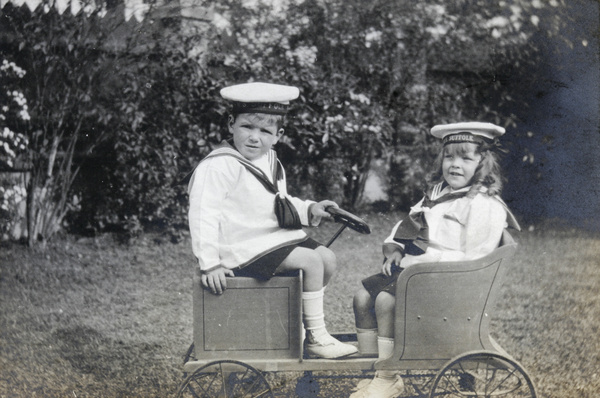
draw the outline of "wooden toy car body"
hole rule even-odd
[[[525,370],[490,336],[489,325],[505,274],[509,269],[517,245],[510,234],[505,230],[500,246],[488,256],[472,261],[416,264],[404,270],[398,277],[394,351],[392,356],[383,360],[358,354],[335,360],[305,358],[303,353],[301,305],[302,275],[275,277],[266,282],[240,277],[228,278],[226,291],[221,295],[215,295],[201,287],[199,274],[194,277],[194,341],[184,365],[184,372],[188,375],[179,392],[179,396],[238,396],[228,393],[244,387],[250,373],[254,391],[243,391],[243,396],[273,396],[271,389],[261,373],[283,371],[356,371],[367,372],[379,369],[396,369],[400,371],[421,370],[437,371],[427,375],[431,380],[426,383],[430,397],[465,391],[467,396],[536,397],[535,388]],[[345,341],[357,341],[354,332],[334,335]],[[417,384],[412,390],[420,390]]]

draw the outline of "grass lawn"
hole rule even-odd
[[[162,242],[159,236],[144,235],[128,246],[119,244],[110,234],[94,238],[66,238],[52,242],[45,251],[12,244],[0,245],[0,397],[164,397],[173,395],[181,381],[182,358],[192,339],[191,274],[195,262],[188,242],[173,244]],[[513,269],[509,271],[492,325],[492,332],[497,341],[524,366],[533,379],[542,397],[597,397],[600,386],[600,235],[570,228],[554,223],[514,235],[521,245]],[[338,273],[326,290],[326,319],[331,331],[353,330],[352,296],[362,278],[376,271],[381,263],[380,244],[399,215],[363,215],[373,230],[372,235],[360,235],[351,231],[346,232],[331,246],[338,256]],[[338,225],[327,223],[310,234],[325,243]],[[284,386],[279,396],[288,396],[293,377],[275,375]],[[333,396],[322,382],[323,397]]]

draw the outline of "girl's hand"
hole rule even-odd
[[[329,207],[333,207],[338,208],[339,206],[334,202],[329,200],[326,200],[319,202],[312,205],[311,210],[312,215],[315,217],[331,218],[331,214],[326,211],[325,209]]]
[[[392,274],[392,270],[394,266],[399,267],[400,267],[400,263],[403,257],[402,253],[400,251],[396,250],[387,258],[382,267],[382,272],[387,276],[391,276]]]

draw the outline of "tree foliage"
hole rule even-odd
[[[102,201],[91,199],[81,215],[82,222],[96,221],[100,230],[105,224],[120,225],[151,224],[159,226],[170,225],[186,226],[185,211],[187,201],[183,194],[185,187],[174,185],[181,178],[180,173],[192,169],[198,160],[209,152],[210,145],[220,141],[220,129],[216,127],[220,122],[219,106],[215,101],[221,81],[208,75],[207,69],[190,57],[177,34],[168,34],[152,44],[152,48],[140,54],[129,54],[120,61],[120,70],[114,77],[115,91],[122,91],[112,104],[111,112],[119,116],[119,122],[108,141],[97,152],[97,157],[103,160],[102,171],[103,187],[85,186],[84,190],[104,198]],[[85,170],[97,175],[98,167]]]
[[[518,1],[491,3],[482,0],[430,1],[420,2],[377,0],[366,3],[359,1],[323,1],[313,0],[282,2],[220,1],[215,9],[227,45],[218,49],[222,65],[233,69],[229,74],[237,80],[264,79],[286,82],[301,87],[303,95],[280,149],[292,165],[295,184],[314,194],[333,197],[349,208],[359,205],[373,157],[387,159],[390,169],[389,193],[395,207],[405,208],[413,202],[437,147],[426,134],[433,124],[465,120],[486,120],[513,127],[518,118],[510,111],[519,105],[520,98],[511,95],[514,88],[507,85],[507,75],[518,82],[520,73],[539,62],[537,47],[529,40],[542,29],[546,35],[556,35],[562,25],[562,2]]]
[[[3,58],[0,67],[0,101],[2,105],[0,111],[0,171],[11,174],[0,179],[0,233],[1,239],[20,238],[20,220],[24,215],[22,203],[26,200],[26,191],[19,178],[12,173],[19,173],[27,169],[19,162],[28,145],[28,138],[22,132],[30,119],[27,101],[19,86],[19,81],[24,78],[26,71],[21,68],[13,62]]]
[[[66,223],[77,231],[106,229],[109,225],[135,232],[142,226],[170,226],[172,231],[184,225],[186,209],[185,187],[173,185],[222,139],[225,105],[219,98],[218,89],[229,84],[260,80],[295,85],[301,88],[301,98],[294,103],[278,150],[286,166],[293,193],[318,199],[331,198],[349,209],[360,205],[373,159],[383,160],[390,172],[388,178],[389,206],[405,209],[416,199],[438,145],[426,134],[431,125],[462,120],[485,120],[508,126],[519,122],[510,109],[523,105],[505,80],[508,73],[514,79],[537,61],[537,48],[530,39],[537,34],[557,35],[563,25],[563,0],[534,1],[434,0],[423,2],[376,0],[366,3],[359,0],[219,0],[204,8],[205,21],[175,18],[162,7],[150,7],[142,23],[127,23],[99,8],[75,16],[37,9],[34,13],[9,5],[4,7],[3,45],[28,75],[22,89],[29,102],[31,121],[19,131],[28,138],[28,158],[33,169],[28,188],[31,215],[30,240],[48,238]]]
[[[42,7],[32,14],[23,8],[6,10],[2,17],[6,23],[4,45],[8,47],[15,60],[28,72],[23,89],[28,99],[31,118],[25,132],[28,138],[27,162],[31,168],[27,189],[27,209],[29,220],[28,228],[30,244],[37,240],[44,241],[61,229],[64,216],[78,202],[70,188],[81,166],[81,159],[89,155],[95,146],[105,135],[112,116],[105,109],[106,100],[103,96],[102,83],[109,70],[110,62],[114,62],[99,49],[98,42],[103,42],[104,36],[96,30],[95,15],[79,18],[59,14],[53,11],[45,12]]]

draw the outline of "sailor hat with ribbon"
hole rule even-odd
[[[450,124],[436,125],[431,129],[431,133],[434,137],[442,139],[444,145],[455,143],[460,143],[469,142],[478,144],[483,143],[493,143],[495,139],[503,135],[506,132],[504,128],[491,123],[477,122],[462,122]]]
[[[223,98],[232,102],[233,106],[233,113],[261,113],[283,115],[287,113],[290,101],[299,97],[299,90],[297,87],[261,82],[253,82],[229,86],[221,89],[220,93]]]

